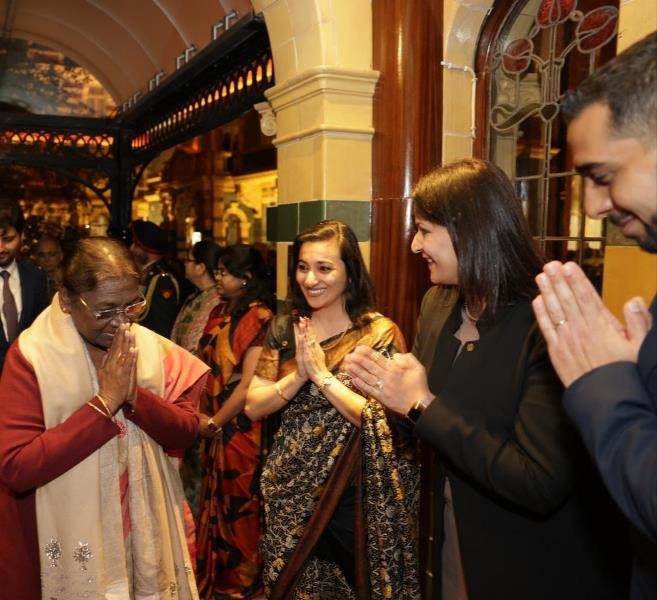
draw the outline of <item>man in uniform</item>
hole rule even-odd
[[[134,220],[131,225],[132,235],[132,242],[130,249],[134,256],[138,265],[142,270],[142,291],[146,300],[146,309],[138,321],[142,325],[165,337],[169,337],[179,308],[180,298],[179,284],[164,258],[169,246],[166,232],[153,222],[141,220]]]

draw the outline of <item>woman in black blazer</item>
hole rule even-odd
[[[362,346],[350,356],[349,369],[356,385],[394,411],[407,416],[416,434],[435,450],[433,494],[433,546],[430,559],[434,580],[430,596],[444,600],[571,600],[623,598],[628,580],[624,537],[618,534],[620,521],[561,406],[562,387],[551,365],[529,303],[536,294],[534,278],[543,268],[512,185],[501,169],[485,161],[465,159],[435,170],[421,179],[413,190],[416,233],[410,248],[426,260],[433,286],[423,300],[413,352],[389,360]]]

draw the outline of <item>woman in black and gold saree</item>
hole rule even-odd
[[[351,385],[349,376],[340,369],[344,357],[357,345],[365,344],[387,356],[402,351],[406,345],[395,323],[374,311],[374,290],[352,230],[339,221],[324,221],[301,233],[294,242],[290,282],[290,314],[278,316],[273,322],[247,396],[246,412],[253,420],[280,411],[280,426],[263,470],[261,484],[265,507],[265,531],[262,543],[266,595],[271,599],[373,598],[418,599],[416,510],[419,486],[417,455],[404,424],[385,412],[378,403],[359,394]]]

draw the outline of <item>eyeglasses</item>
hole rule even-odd
[[[136,320],[142,313],[146,306],[146,300],[142,295],[139,300],[131,304],[121,307],[107,309],[97,310],[92,309],[84,300],[82,297],[79,297],[80,302],[98,321],[107,320],[111,320],[122,314],[125,315],[128,320]]]
[[[183,264],[184,263],[196,263],[197,265],[197,261],[195,259],[186,257],[182,259]]]
[[[213,270],[213,271],[215,278],[222,277],[223,277],[229,274],[229,271],[224,267],[219,267]]]

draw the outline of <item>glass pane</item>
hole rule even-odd
[[[518,177],[527,176],[542,176],[545,171],[545,162],[546,154],[549,154],[549,146],[546,139],[547,131],[546,123],[539,116],[533,116],[520,123],[518,127],[516,154],[516,174]]]
[[[549,179],[549,190],[548,209],[545,217],[544,230],[546,237],[556,237],[561,236],[580,237],[581,217],[579,202],[572,202],[572,190],[570,185],[572,178],[568,177],[553,177]]]
[[[531,234],[535,237],[543,237],[542,219],[543,209],[543,181],[537,178],[529,179],[515,180],[515,186],[516,192],[521,201],[524,215],[528,222]]]
[[[558,260],[562,262],[571,261],[579,263],[586,275],[592,282],[596,289],[600,292],[602,287],[603,266],[604,252],[602,243],[598,240],[586,240],[582,241],[562,239],[563,240],[549,240],[544,242],[544,253],[547,260]]]
[[[604,252],[600,241],[585,241],[582,246],[582,255],[580,265],[597,290],[601,293],[602,287],[603,268],[604,258]]]
[[[571,260],[579,262],[579,253],[580,245],[579,241],[573,240],[551,240],[545,242],[545,247],[544,252],[547,260],[558,260],[562,262],[570,261]]]

